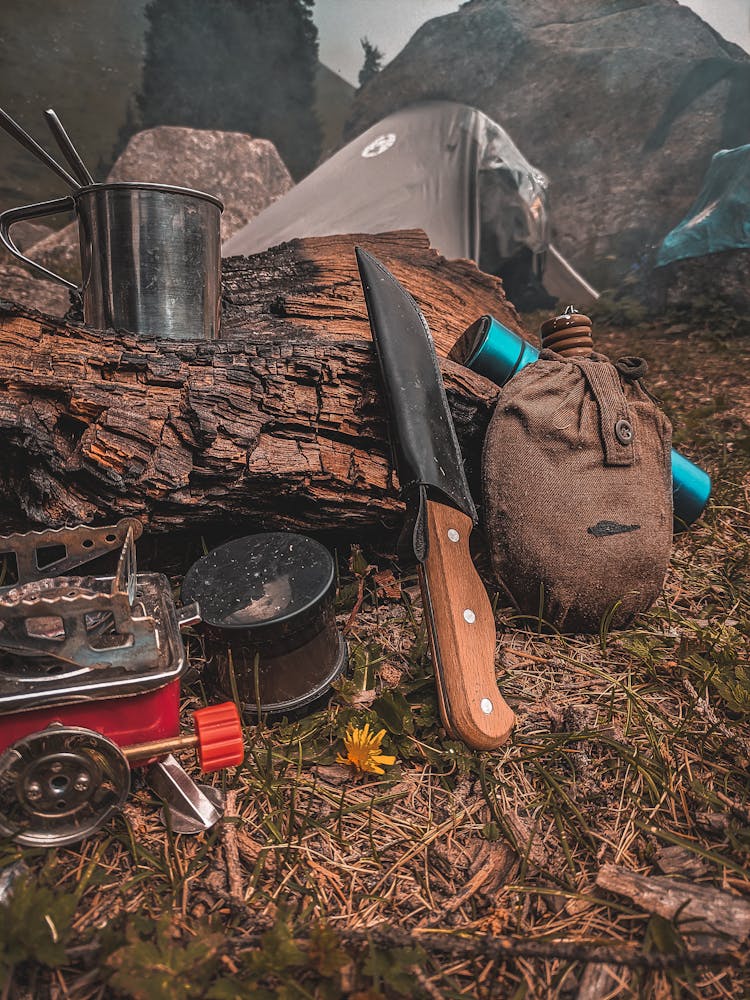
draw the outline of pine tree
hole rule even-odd
[[[382,65],[383,53],[365,37],[359,40],[364,52],[364,62],[358,76],[358,83],[360,89],[382,69]]]
[[[322,134],[314,110],[317,57],[317,31],[312,20],[313,0],[151,0],[146,10],[148,22],[142,88],[137,100],[143,128],[170,125],[243,132],[273,141],[292,174],[299,179],[318,162]]]

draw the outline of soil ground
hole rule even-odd
[[[447,738],[440,725],[415,576],[369,546],[340,553],[339,623],[348,635],[352,671],[326,709],[294,722],[248,726],[246,763],[211,779],[228,793],[226,820],[205,836],[165,834],[152,793],[137,786],[122,814],[81,845],[44,852],[0,846],[0,865],[26,865],[0,921],[0,995],[5,998],[192,998],[565,997],[734,998],[750,995],[747,932],[739,917],[722,937],[711,936],[690,904],[668,914],[662,896],[630,898],[601,884],[608,868],[686,880],[696,888],[720,890],[717,906],[750,910],[750,388],[750,342],[662,327],[608,328],[597,329],[598,348],[613,356],[641,354],[650,364],[649,384],[673,420],[676,446],[712,473],[715,494],[703,520],[677,538],[662,599],[629,630],[565,637],[523,627],[499,597],[497,675],[519,721],[511,742],[496,753],[476,754]],[[357,777],[335,761],[348,723],[386,729],[382,751],[397,758],[384,774]],[[206,693],[200,682],[186,691],[185,710],[202,704]],[[194,664],[202,659],[198,632],[188,643]],[[182,759],[195,775],[195,762],[187,752]]]

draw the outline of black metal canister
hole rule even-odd
[[[334,560],[326,548],[316,541],[296,533],[278,532],[253,535],[223,544],[196,562],[187,572],[182,587],[182,600],[198,603],[205,629],[207,651],[224,695],[238,697],[244,711],[254,716],[259,711],[277,714],[296,711],[323,696],[345,667],[347,656],[345,641],[335,625],[334,604],[336,581]]]

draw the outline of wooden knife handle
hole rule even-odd
[[[442,720],[448,732],[474,750],[496,749],[509,738],[515,719],[514,714],[502,697],[496,683],[494,665],[496,641],[495,621],[488,595],[472,562],[469,545],[472,522],[468,516],[448,506],[427,500],[428,555],[421,567],[420,580],[437,683]]]

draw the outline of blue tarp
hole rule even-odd
[[[666,236],[659,249],[656,266],[663,266],[678,260],[703,256],[724,251],[750,247],[750,143],[733,149],[723,150],[715,154],[707,172],[702,190],[686,217]]]

